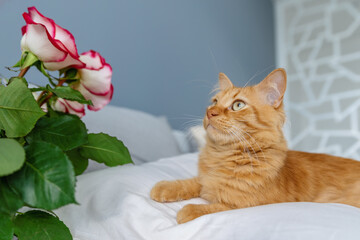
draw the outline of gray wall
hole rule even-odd
[[[21,14],[30,6],[35,5],[44,15],[54,19],[57,23],[71,31],[75,37],[79,53],[92,49],[99,51],[114,68],[113,81],[115,93],[111,104],[146,111],[156,115],[166,115],[174,128],[183,129],[190,115],[201,118],[209,100],[209,93],[216,82],[218,72],[223,71],[240,86],[255,74],[262,71],[251,83],[255,83],[275,67],[274,52],[273,14],[271,0],[158,0],[104,0],[100,1],[78,0],[51,1],[47,0],[32,1],[24,0],[0,1],[0,27],[1,31],[0,66],[9,66],[20,58],[19,44],[21,36],[20,29],[24,24]],[[29,73],[29,81],[39,83],[36,73]],[[1,68],[0,73],[5,76],[11,76],[8,71]]]

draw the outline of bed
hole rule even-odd
[[[190,203],[199,204],[207,203],[201,198],[166,204],[156,202],[150,199],[149,194],[151,189],[158,181],[190,178],[197,174],[197,153],[189,153],[197,147],[188,140],[185,133],[172,130],[166,119],[162,117],[156,117],[143,112],[112,106],[108,106],[96,113],[88,113],[83,119],[90,132],[106,132],[123,140],[128,147],[134,161],[135,165],[130,164],[112,168],[108,168],[102,165],[92,163],[85,174],[78,177],[76,189],[76,198],[79,204],[68,205],[55,211],[60,218],[70,228],[75,240],[116,240],[120,239],[179,240],[225,239],[286,240],[307,239],[305,240],[338,239],[360,240],[360,210],[354,207],[340,204],[288,203],[267,205],[250,208],[227,211],[204,216],[179,226],[176,222],[176,213],[185,205]]]
[[[360,239],[360,210],[354,207],[341,204],[298,203],[287,203],[267,205],[249,208],[226,211],[204,216],[179,226],[176,222],[176,212],[189,203],[204,204],[205,200],[199,198],[173,203],[159,203],[150,199],[149,193],[153,185],[160,180],[182,179],[195,176],[197,172],[197,153],[182,155],[140,165],[128,165],[100,170],[83,175],[78,178],[76,198],[80,205],[72,204],[57,210],[56,214],[69,226],[75,240],[97,240],[134,239],[176,240],[199,239],[274,239],[278,240],[301,239],[328,239]]]

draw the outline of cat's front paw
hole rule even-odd
[[[201,216],[205,214],[197,204],[187,204],[189,205],[185,205],[177,214],[177,220],[178,224],[180,224],[185,223]]]
[[[178,192],[176,191],[177,189],[174,182],[166,181],[160,181],[153,187],[150,193],[150,197],[154,200],[160,202],[172,202],[180,200]]]

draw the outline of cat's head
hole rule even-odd
[[[219,84],[220,90],[212,99],[212,104],[207,108],[203,123],[208,136],[213,141],[220,144],[225,144],[235,142],[246,142],[252,138],[258,141],[260,137],[265,139],[282,135],[282,127],[285,120],[285,116],[283,108],[283,99],[286,88],[286,74],[285,70],[280,68],[273,71],[261,82],[255,86],[235,87],[228,77],[223,73],[219,73]]]

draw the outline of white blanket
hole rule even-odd
[[[188,203],[206,203],[206,200],[198,199],[164,204],[153,201],[149,198],[149,193],[154,184],[161,180],[183,179],[195,176],[197,172],[197,154],[188,154],[138,166],[129,165],[112,168],[90,173],[79,177],[77,184],[76,198],[80,205],[70,205],[57,210],[56,212],[59,216],[69,227],[75,240],[103,240],[134,239],[177,240],[219,239],[223,240],[238,239],[245,240],[249,239],[262,240],[266,239],[283,240],[305,239],[310,240],[349,239],[360,240],[360,210],[354,207],[340,204],[292,203],[275,204],[228,211],[204,216],[179,226],[176,222],[176,212]]]

